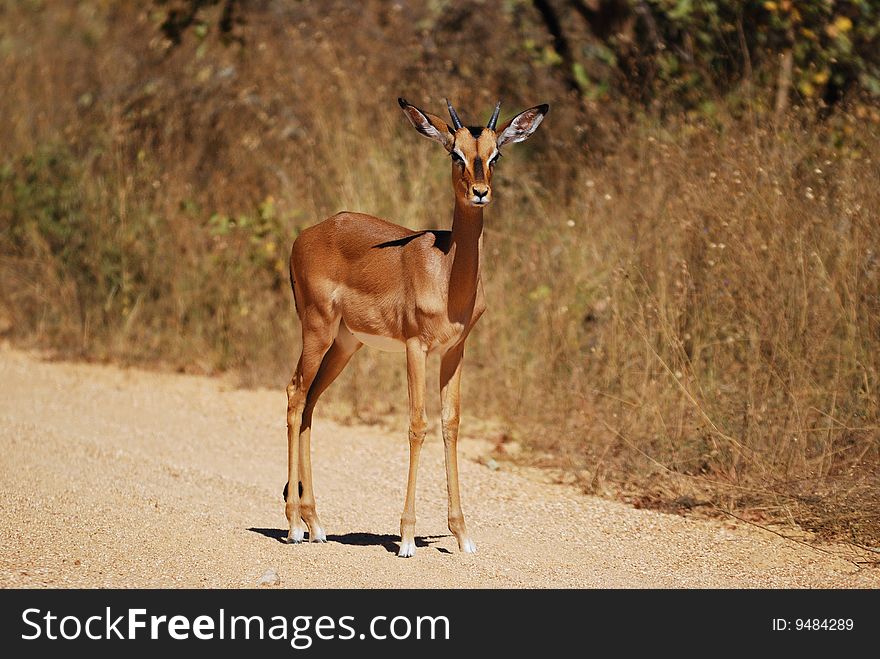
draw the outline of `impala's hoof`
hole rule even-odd
[[[323,528],[319,527],[314,530],[314,532],[310,531],[310,542],[319,543],[326,543],[327,541],[326,534]]]
[[[402,557],[406,558],[413,557],[415,554],[416,547],[414,541],[402,541],[400,547],[398,554],[398,557]]]
[[[303,529],[299,528],[295,528],[290,530],[287,540],[288,544],[301,544],[304,538],[304,533]]]
[[[475,543],[470,538],[466,538],[460,542],[460,548],[461,552],[471,554],[476,553],[477,549]]]

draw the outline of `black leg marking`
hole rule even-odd
[[[283,491],[283,499],[286,503],[289,489],[289,482],[285,484]],[[303,486],[301,480],[298,484],[298,488],[300,499],[303,494]]]

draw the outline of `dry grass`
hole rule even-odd
[[[496,201],[487,212],[485,282],[490,308],[470,341],[465,380],[466,413],[500,420],[499,453],[519,443],[530,460],[562,467],[591,492],[624,492],[638,504],[686,509],[701,504],[770,520],[793,520],[822,533],[876,546],[880,540],[877,488],[880,459],[880,205],[877,110],[861,105],[822,121],[794,115],[785,126],[771,127],[759,117],[632,117],[624,129],[610,110],[596,108],[589,124],[558,83],[511,52],[487,60],[486,72],[451,71],[439,57],[415,58],[411,16],[365,11],[356,30],[344,30],[356,18],[339,7],[329,19],[308,3],[277,15],[268,10],[247,26],[245,45],[223,46],[212,33],[171,50],[156,35],[156,16],[131,4],[93,3],[39,9],[27,2],[4,7],[0,74],[3,154],[0,205],[0,331],[18,343],[53,347],[65,354],[207,372],[234,370],[245,383],[283,384],[294,364],[298,339],[286,273],[286,252],[298,230],[343,208],[369,212],[415,227],[447,226],[452,207],[445,156],[409,129],[393,102],[399,92],[428,107],[443,107],[425,88],[451,94],[475,122],[501,92],[509,108],[550,100],[554,111],[533,141],[511,148],[496,176]],[[362,419],[402,409],[405,391],[400,359],[364,350],[327,397],[348,402]],[[453,61],[477,41],[458,31],[444,45]],[[399,45],[375,51],[376,34],[398,33]],[[332,24],[350,39],[315,35]]]

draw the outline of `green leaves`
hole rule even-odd
[[[790,51],[794,57],[791,82],[802,100],[821,99],[831,103],[853,89],[877,96],[880,88],[880,4],[866,0],[751,0],[740,2],[720,0],[628,0],[629,15],[618,19],[619,26],[600,45],[611,53],[611,57],[599,57],[594,43],[581,47],[582,67],[595,80],[597,67],[605,66],[610,73],[598,79],[614,81],[620,91],[637,88],[641,100],[697,108],[707,94],[735,92],[747,76],[755,89],[773,90],[779,83],[779,64],[782,54]],[[599,34],[594,25],[588,25],[594,34]],[[585,93],[592,87],[582,84]]]

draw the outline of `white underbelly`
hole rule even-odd
[[[403,341],[387,337],[369,334],[355,331],[350,331],[357,340],[368,346],[387,352],[405,352],[407,346]]]

